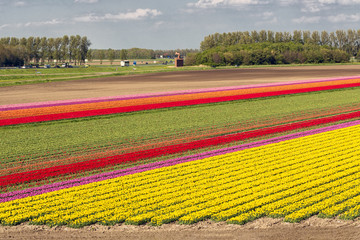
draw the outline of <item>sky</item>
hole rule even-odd
[[[126,49],[135,47],[153,49],[200,49],[200,43],[208,34],[239,31],[265,30],[294,32],[294,30],[329,31],[356,29],[360,29],[360,0],[60,0],[0,0],[0,37],[61,37],[65,35],[74,35],[87,36],[92,43],[91,48],[96,49]]]

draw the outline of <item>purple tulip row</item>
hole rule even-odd
[[[211,88],[188,90],[175,91],[167,92],[155,93],[132,95],[117,96],[109,97],[91,98],[81,99],[65,100],[53,101],[41,102],[18,104],[0,105],[0,111],[4,111],[13,110],[33,108],[48,107],[66,105],[80,104],[100,102],[109,101],[114,101],[135,99],[153,97],[158,97],[188,94],[204,93],[208,92],[223,91],[245,89],[263,87],[268,87],[290,85],[295,84],[308,83],[312,83],[328,81],[344,80],[349,79],[360,78],[360,76],[351,76],[353,77],[331,78],[310,80],[283,82],[262,84],[258,84],[238,86],[223,87]]]
[[[23,190],[0,194],[0,202],[4,202],[36,195],[82,185],[94,182],[96,182],[128,175],[168,166],[172,166],[177,164],[225,154],[265,145],[301,137],[315,134],[338,129],[353,126],[360,124],[360,120],[350,122],[303,132],[291,134],[274,138],[259,141],[212,151],[197,154],[189,156],[181,157],[164,161],[152,163],[115,171],[82,178],[65,181],[42,186]]]

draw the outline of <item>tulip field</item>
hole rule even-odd
[[[360,213],[360,76],[200,89],[146,94],[4,105],[0,105],[0,224],[5,225],[16,225],[26,222],[39,225],[81,227],[97,223],[107,225],[121,223],[138,225],[142,224],[159,225],[175,222],[181,224],[193,224],[207,219],[235,224],[244,224],[263,217],[281,218],[287,222],[298,222],[315,215],[322,218],[357,219]]]

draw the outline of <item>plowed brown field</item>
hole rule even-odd
[[[158,73],[139,75],[134,75],[77,80],[72,80],[57,82],[35,84],[4,87],[0,87],[0,105],[22,103],[45,101],[112,96],[181,90],[203,88],[231,86],[277,82],[335,77],[352,76],[360,76],[360,65],[349,65],[339,66],[317,66],[295,67],[278,67],[256,68],[233,69],[197,71],[182,71],[163,73]]]

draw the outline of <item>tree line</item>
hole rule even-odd
[[[117,50],[109,48],[110,49],[91,49],[91,56],[89,56],[89,60],[96,59],[100,60],[101,63],[104,60],[108,60],[111,62],[116,59],[124,60],[129,59],[156,59],[161,57],[166,58],[175,58],[175,53],[180,52],[184,56],[190,53],[197,53],[200,51],[196,49],[187,49],[165,50],[158,50],[139,48],[121,49],[117,49]]]
[[[46,63],[74,62],[75,65],[83,63],[90,53],[89,48],[91,44],[90,40],[86,36],[74,35],[71,36],[65,35],[62,37],[55,38],[39,37],[30,37],[26,38],[6,37],[0,38],[0,66],[17,66],[33,62],[42,64]]]
[[[295,30],[292,34],[288,32],[277,32],[263,30],[259,31],[232,32],[221,34],[217,33],[206,36],[200,44],[201,53],[195,54],[189,54],[184,64],[191,65],[197,64],[218,65],[249,65],[256,64],[319,63],[328,63],[347,62],[352,57],[360,58],[360,30],[338,30],[334,32],[320,31],[307,31]]]
[[[275,32],[270,30],[252,31],[222,33],[224,34],[217,33],[206,36],[200,44],[200,50],[202,51],[219,46],[228,46],[240,44],[244,44],[268,42],[274,43],[291,42],[306,44],[313,44],[323,46],[325,45],[331,47],[337,48],[345,51],[349,54],[356,56],[360,49],[360,30],[354,30],[351,29],[347,30],[337,30],[334,32],[320,31],[322,32],[316,31],[311,32],[309,31],[295,30],[292,34],[289,32]]]
[[[240,65],[259,65],[282,64],[292,64],[315,63],[340,63],[349,61],[349,54],[342,50],[310,44],[304,44],[291,42],[285,43],[276,43],[265,42],[259,43],[240,44],[226,47],[222,46],[212,48],[197,54],[189,54],[185,59],[185,65],[196,65],[203,64],[211,66]]]

